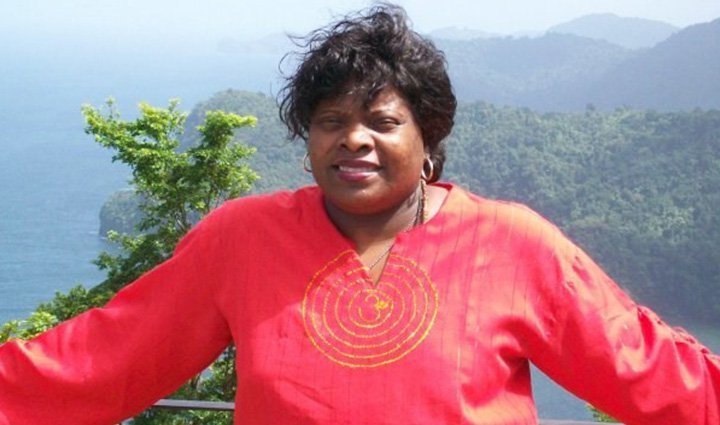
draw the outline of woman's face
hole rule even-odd
[[[350,94],[320,102],[312,115],[309,129],[308,150],[314,177],[329,202],[345,212],[356,214],[372,214],[390,211],[401,204],[417,189],[425,155],[421,131],[407,102],[395,88],[389,87],[382,90],[368,105],[362,99]]]

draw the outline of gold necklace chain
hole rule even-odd
[[[421,179],[420,187],[421,195],[421,200],[418,200],[416,212],[409,224],[398,233],[406,232],[419,224],[423,224],[427,219],[427,204],[426,185],[425,181]],[[368,270],[371,270],[379,264],[381,260],[388,255],[395,243],[394,239],[373,262],[368,266]]]

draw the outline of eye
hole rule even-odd
[[[373,128],[378,131],[383,132],[387,132],[392,131],[401,125],[400,121],[394,118],[390,117],[383,117],[376,119],[373,123]]]
[[[325,131],[333,131],[341,128],[344,124],[344,120],[341,116],[337,115],[322,115],[313,120],[312,125],[318,126],[320,128]]]

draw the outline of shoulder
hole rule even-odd
[[[559,228],[539,213],[528,206],[518,202],[486,198],[472,193],[453,185],[447,202],[451,214],[455,214],[467,225],[471,225],[483,235],[491,239],[493,243],[506,249],[512,247],[523,249],[536,249],[543,246],[551,247],[566,239]]]
[[[451,190],[447,204],[450,208],[462,213],[469,219],[482,220],[493,226],[515,232],[522,231],[531,232],[552,230],[557,232],[557,227],[541,214],[525,204],[509,200],[493,199],[478,195],[456,186],[450,186]]]
[[[247,218],[258,219],[263,221],[272,220],[282,220],[284,216],[314,203],[320,196],[319,189],[314,186],[308,186],[293,191],[289,190],[283,190],[271,193],[247,196],[230,200],[211,212],[204,221],[217,222],[225,224],[234,222],[239,219]]]
[[[229,200],[211,212],[195,225],[191,233],[216,238],[233,234],[248,234],[252,232],[257,233],[257,229],[267,229],[280,228],[303,211],[318,202],[321,196],[317,187],[309,186],[294,191],[286,190],[263,194],[246,196]]]

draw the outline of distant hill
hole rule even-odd
[[[549,28],[547,33],[570,34],[610,42],[630,49],[647,48],[652,47],[666,39],[680,29],[668,23],[646,19],[638,18],[621,17],[614,14],[596,14],[584,16]]]
[[[619,108],[609,112],[599,112],[539,114],[530,110],[472,103],[461,105],[448,146],[447,178],[485,196],[517,200],[530,205],[556,223],[600,262],[605,270],[638,299],[667,315],[686,314],[716,323],[720,313],[720,257],[720,216],[716,213],[720,205],[720,111],[660,112]]]
[[[646,50],[616,66],[597,81],[591,83],[585,91],[577,90],[574,107],[579,107],[581,103],[588,101],[602,108],[611,108],[623,105],[641,108],[651,108],[659,110],[671,110],[699,108],[720,108],[720,19],[708,23],[693,25],[675,34],[651,49]]]
[[[663,111],[720,108],[720,19],[708,23],[694,25],[678,31],[651,48],[633,50],[602,40],[575,35],[552,32],[538,38],[515,38],[511,37],[467,40],[436,40],[436,44],[445,51],[456,92],[461,101],[483,101],[495,104],[530,108],[542,111],[580,111],[591,105],[606,110],[626,106],[657,109]],[[631,19],[621,21],[626,25],[644,21]]]
[[[570,87],[585,86],[588,82],[595,81],[633,55],[632,51],[607,42],[566,34],[550,34],[537,38],[502,38],[463,40],[437,40],[437,45],[445,51],[449,65],[449,71],[459,98],[464,101],[474,101],[479,100],[491,103],[518,106],[529,106],[541,109],[564,108],[562,94]]]

